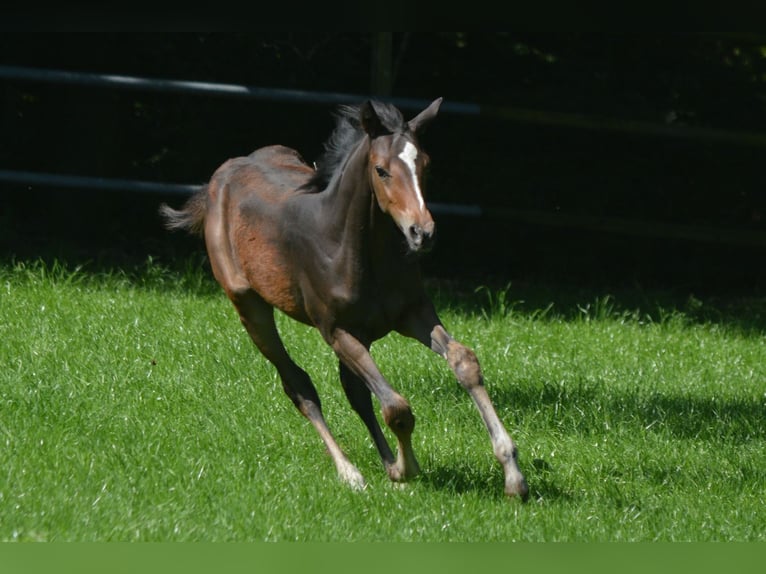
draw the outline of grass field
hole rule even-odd
[[[514,288],[458,291],[434,284],[433,289],[443,320],[456,337],[473,347],[481,360],[489,392],[520,450],[520,462],[532,489],[528,504],[503,498],[502,475],[477,412],[442,360],[409,340],[393,335],[373,346],[373,354],[393,385],[411,402],[417,419],[414,443],[423,473],[402,489],[389,484],[367,433],[342,396],[334,357],[315,332],[279,317],[281,332],[296,361],[314,377],[331,429],[370,484],[364,492],[353,492],[341,485],[317,435],[284,395],[274,372],[251,345],[231,306],[204,270],[191,265],[187,272],[171,272],[150,261],[139,273],[92,273],[33,262],[0,266],[0,541],[55,541],[766,541],[766,305],[759,299],[728,306],[691,298],[683,305],[666,306],[644,293],[638,305],[600,294],[542,293],[524,303]]]

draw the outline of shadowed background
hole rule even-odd
[[[442,95],[446,105],[470,104],[471,114],[446,109],[422,138],[434,162],[426,184],[429,202],[470,207],[465,213],[436,213],[439,239],[435,251],[423,262],[429,275],[487,284],[536,282],[616,288],[627,285],[690,292],[760,293],[764,277],[766,237],[763,154],[766,149],[766,37],[754,35],[642,35],[486,33],[295,33],[261,34],[183,33],[119,34],[5,34],[0,37],[0,66],[229,84],[328,93],[429,100]],[[201,185],[224,160],[276,142],[298,149],[308,162],[316,159],[333,126],[333,103],[283,101],[55,83],[1,78],[0,170]],[[41,257],[99,266],[136,265],[150,256],[167,265],[203,254],[200,240],[163,231],[156,209],[163,200],[179,206],[183,196],[1,181],[0,254],[4,259]]]

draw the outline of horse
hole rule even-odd
[[[411,443],[415,420],[410,404],[387,382],[369,353],[372,343],[393,331],[414,339],[444,358],[475,404],[488,431],[494,454],[504,469],[504,493],[510,497],[528,498],[528,485],[518,465],[518,449],[499,418],[485,388],[480,365],[474,352],[447,332],[424,288],[419,260],[434,244],[435,223],[424,199],[424,173],[430,158],[418,143],[418,133],[436,117],[443,98],[438,98],[407,122],[395,105],[371,99],[359,105],[339,106],[335,114],[336,126],[326,141],[318,165],[310,166],[296,150],[278,144],[259,148],[247,156],[229,159],[216,170],[207,184],[189,198],[179,211],[164,204],[160,207],[167,228],[203,235],[213,275],[233,304],[246,331],[262,355],[275,366],[286,394],[319,434],[336,467],[339,479],[354,488],[366,488],[365,479],[339,446],[325,421],[319,396],[308,374],[290,358],[276,329],[274,309],[316,329],[338,358],[340,382],[349,402],[370,433],[388,477],[395,482],[408,481],[421,471]],[[383,420],[396,438],[398,451],[394,456],[373,410],[372,393],[379,403]]]

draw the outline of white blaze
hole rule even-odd
[[[399,158],[405,163],[410,170],[412,177],[417,198],[419,203],[420,209],[424,209],[425,205],[420,188],[416,170],[415,159],[417,158],[418,150],[412,143],[406,141],[403,151],[399,154]]]

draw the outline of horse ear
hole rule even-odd
[[[412,132],[416,132],[435,118],[437,114],[443,98],[440,97],[435,100],[424,110],[408,122],[408,126]]]
[[[376,111],[372,102],[368,100],[361,105],[360,110],[360,118],[361,124],[366,133],[371,137],[376,137],[385,131],[381,121]]]

